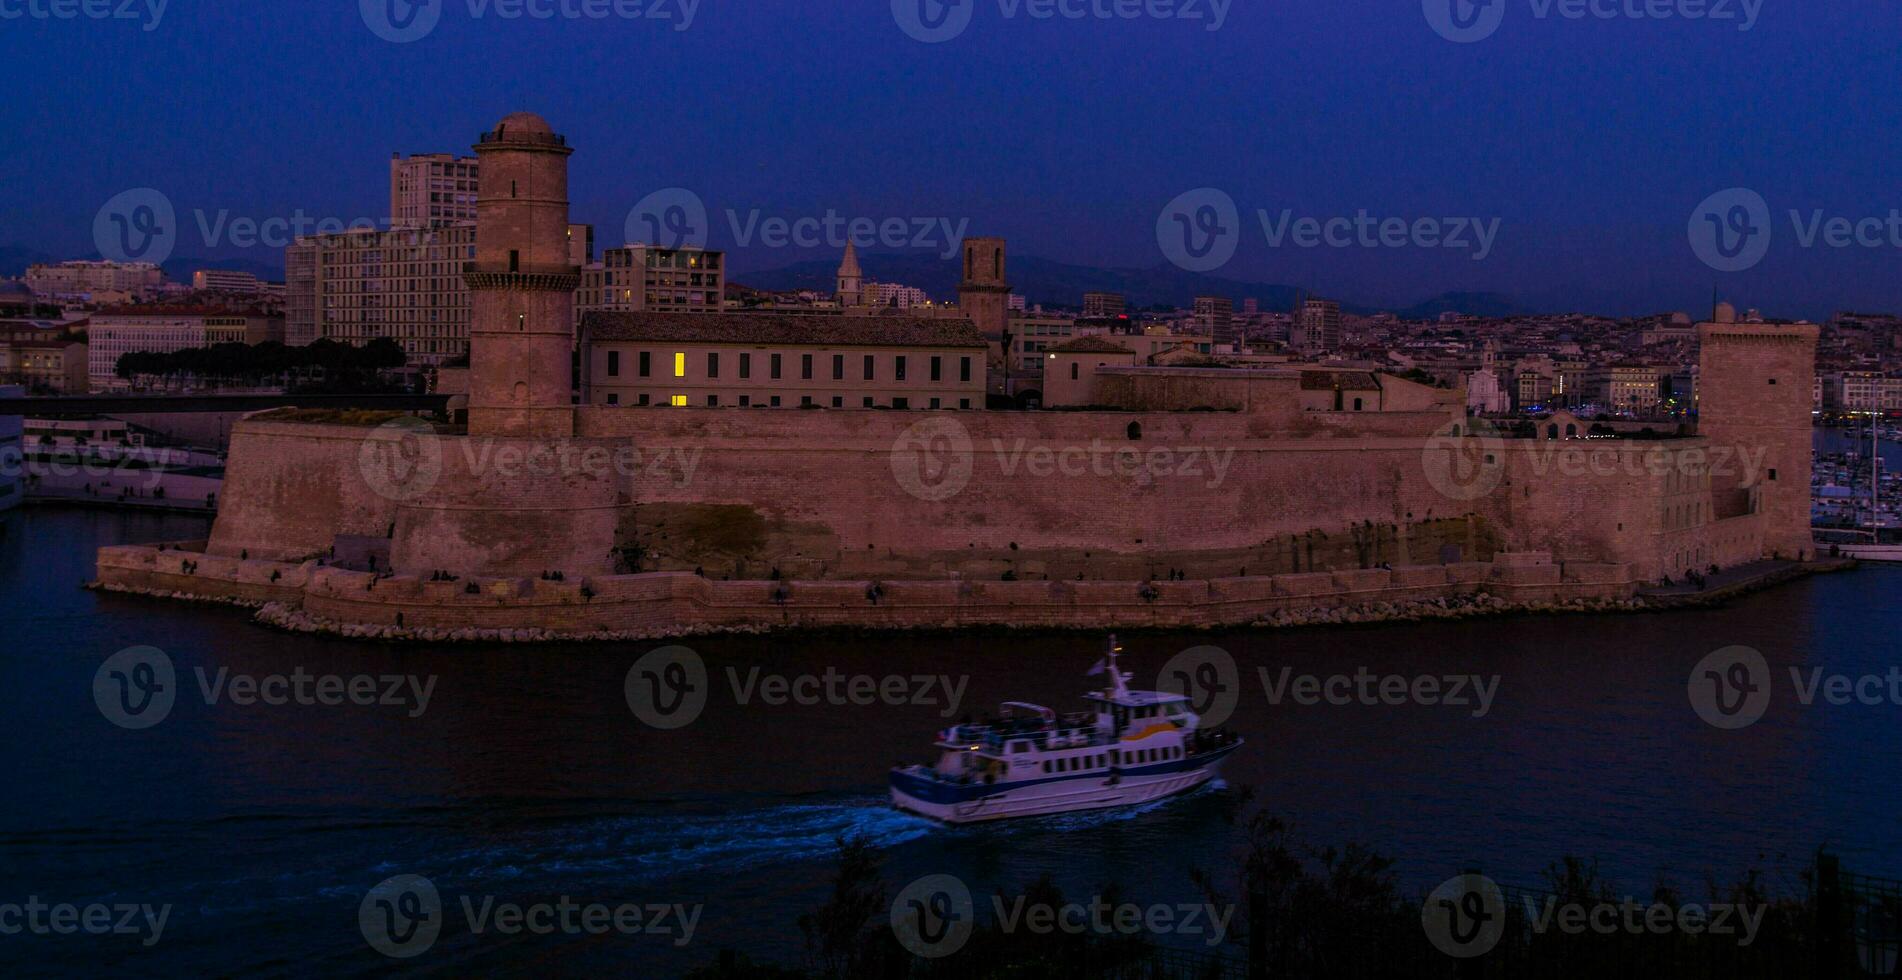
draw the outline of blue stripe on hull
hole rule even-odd
[[[890,787],[917,800],[934,804],[949,805],[968,802],[1035,785],[1070,782],[1100,782],[1114,775],[1123,777],[1158,776],[1207,769],[1220,762],[1240,744],[1232,743],[1199,756],[1152,764],[1072,773],[1032,779],[991,783],[952,784],[895,770],[890,773]]]

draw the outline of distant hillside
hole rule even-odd
[[[1185,271],[1167,263],[1149,268],[1099,268],[1062,263],[1030,256],[1011,256],[1008,273],[1014,290],[1036,305],[1079,307],[1084,292],[1097,291],[1123,293],[1133,309],[1158,305],[1188,309],[1197,295],[1226,296],[1236,301],[1238,309],[1243,299],[1255,298],[1263,311],[1291,311],[1303,292],[1299,286],[1244,281]],[[863,255],[860,261],[867,278],[917,287],[937,299],[954,300],[960,273],[957,263],[913,252]],[[1428,319],[1449,311],[1489,317],[1529,313],[1509,298],[1498,294],[1451,292],[1393,312],[1410,319]],[[810,289],[828,293],[833,291],[837,260],[819,260],[738,275],[736,281],[750,287],[768,290]],[[1341,296],[1343,308],[1353,313],[1374,313],[1384,308],[1355,303]]]

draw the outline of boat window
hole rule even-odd
[[[1172,703],[1167,706],[1167,713],[1172,716],[1180,716],[1183,712],[1183,705],[1179,703]]]

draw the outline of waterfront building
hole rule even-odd
[[[137,305],[104,309],[92,316],[87,336],[88,375],[91,389],[96,392],[128,386],[116,373],[121,356],[135,352],[166,353],[227,343],[257,344],[285,339],[285,317],[261,309],[212,306]]]
[[[393,154],[390,163],[390,200],[389,223],[391,228],[434,228],[446,225],[472,223],[475,219],[480,164],[476,158],[444,153],[409,155]]]
[[[584,405],[637,407],[895,409],[983,409],[985,402],[986,343],[967,320],[889,316],[791,316],[775,314],[591,313],[582,327]]]

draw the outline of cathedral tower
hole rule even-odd
[[[541,117],[528,112],[508,115],[474,147],[483,173],[478,192],[475,258],[464,273],[471,293],[469,432],[473,436],[522,436],[567,437],[573,434],[572,381],[573,294],[580,276],[570,259],[567,182],[568,158],[572,151]]]

